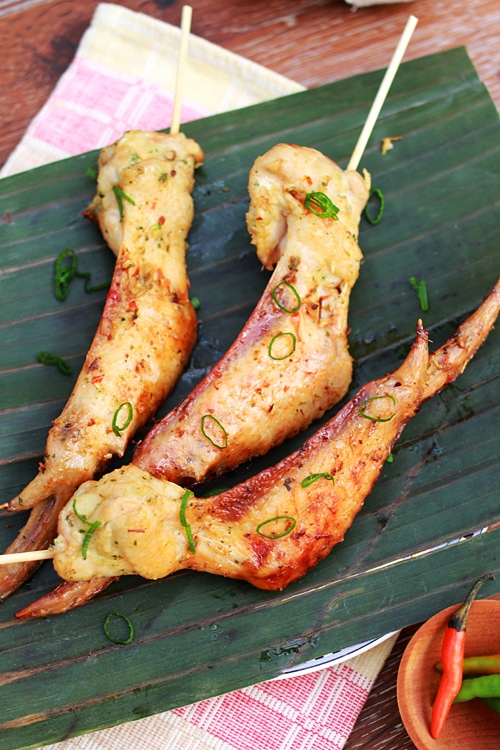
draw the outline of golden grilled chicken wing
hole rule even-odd
[[[54,422],[48,436],[44,460],[38,474],[26,488],[8,503],[8,510],[26,509],[43,502],[8,551],[41,548],[51,543],[58,511],[79,485],[101,472],[113,455],[122,456],[131,437],[154,413],[177,381],[186,364],[196,337],[196,316],[190,303],[185,261],[186,237],[193,218],[192,188],[194,168],[203,162],[203,153],[197,143],[181,134],[169,135],[131,131],[101,153],[97,193],[90,210],[95,216],[112,248],[119,249],[114,274],[100,323],[80,374],[63,412]],[[0,570],[0,598],[6,597],[34,568],[27,564]]]
[[[349,295],[358,275],[362,255],[357,242],[359,218],[369,196],[370,177],[345,171],[315,149],[279,143],[256,161],[249,175],[250,205],[246,221],[259,257],[266,269],[277,265],[260,301],[235,343],[192,393],[148,434],[132,461],[152,474],[188,486],[233,468],[253,456],[262,454],[302,430],[344,396],[351,380],[352,364],[347,341]],[[99,583],[76,582],[60,586],[30,606],[23,616],[42,616],[63,612],[88,600],[115,580],[102,575]]]
[[[500,309],[500,281],[488,298],[447,343],[429,357],[427,335],[419,322],[416,340],[403,364],[392,374],[363,386],[349,403],[298,450],[272,468],[215,497],[198,499],[188,490],[151,475],[136,465],[126,466],[81,487],[61,513],[54,562],[57,571],[64,579],[77,580],[103,575],[137,574],[156,580],[184,567],[245,580],[262,589],[280,589],[301,577],[341,541],[369,493],[403,427],[424,402],[460,374],[493,325]]]
[[[136,452],[133,463],[157,476],[189,486],[233,468],[253,456],[260,455],[302,430],[344,396],[351,380],[352,366],[347,339],[349,295],[357,278],[362,255],[357,242],[359,219],[369,195],[369,177],[362,178],[357,172],[345,172],[327,157],[310,148],[279,144],[256,160],[249,177],[250,206],[247,217],[249,229],[260,259],[267,268],[276,267],[263,295],[240,335],[225,355],[185,400],[152,429]]]

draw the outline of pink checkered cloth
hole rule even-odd
[[[367,650],[359,649],[355,657],[344,657],[333,666],[315,668],[157,715],[48,746],[54,750],[164,750],[341,750],[345,743],[374,682],[397,637],[393,635]],[[2,170],[2,176],[107,145],[120,137],[125,130],[139,128],[151,130],[166,128],[170,122],[173,104],[180,33],[178,29],[118,5],[102,4],[98,8],[72,63]],[[303,86],[192,35],[190,39],[181,122],[233,109],[302,90]]]

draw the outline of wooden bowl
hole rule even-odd
[[[468,702],[453,705],[441,736],[435,741],[430,734],[431,707],[437,692],[440,676],[434,665],[440,660],[443,635],[450,616],[461,604],[457,604],[438,613],[424,624],[415,634],[405,649],[398,673],[397,695],[400,714],[409,736],[419,750],[500,750],[500,717],[478,699]],[[470,610],[468,619],[465,652],[466,656],[500,653],[500,601],[496,599],[485,599],[474,602]]]

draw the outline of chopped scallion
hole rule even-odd
[[[76,508],[76,497],[75,497],[72,504],[72,508],[75,515],[80,521],[89,527],[86,531],[82,542],[82,546],[81,550],[83,559],[87,559],[87,552],[89,543],[92,536],[102,523],[100,521],[90,522],[84,515],[79,513]]]
[[[414,277],[410,277],[409,282],[412,287],[416,293],[421,307],[422,311],[426,312],[429,310],[427,290],[427,286],[425,280],[417,279]]]
[[[37,358],[40,363],[46,365],[56,365],[61,372],[66,375],[72,375],[72,369],[68,362],[59,356],[45,351],[38,352]]]
[[[304,488],[308,487],[312,484],[318,480],[322,478],[334,482],[334,478],[329,472],[322,473],[314,473],[309,475],[301,481],[301,487]]]
[[[120,188],[116,184],[112,188],[116,198],[118,206],[120,218],[120,222],[123,218],[123,200],[125,200],[131,204],[135,206],[135,201],[130,197]]]
[[[87,551],[90,540],[92,536],[100,525],[102,524],[97,520],[90,525],[85,534],[84,538],[82,542],[82,548],[81,550],[83,559],[87,559]]]
[[[180,522],[185,530],[186,535],[188,542],[189,551],[193,554],[196,552],[196,547],[192,533],[191,527],[186,518],[186,510],[188,501],[191,496],[193,496],[193,492],[190,490],[186,490],[181,499],[180,518]]]
[[[90,272],[80,272],[78,269],[78,262],[76,254],[72,249],[66,249],[60,253],[55,263],[54,282],[54,291],[56,298],[60,301],[64,301],[67,297],[69,289],[69,284],[74,277],[85,278],[85,292],[88,293],[109,287],[109,281],[99,285],[90,286],[90,280],[91,276]],[[66,258],[70,258],[70,265],[63,265]]]

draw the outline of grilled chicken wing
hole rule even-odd
[[[249,177],[250,208],[247,217],[248,226],[259,257],[266,268],[275,270],[260,301],[238,338],[221,360],[184,401],[153,428],[136,452],[132,462],[156,476],[189,486],[233,468],[253,456],[260,455],[302,430],[344,396],[351,380],[352,361],[348,351],[347,336],[349,295],[358,276],[361,254],[357,239],[360,216],[369,195],[369,177],[362,178],[357,172],[345,172],[327,157],[310,148],[279,144],[256,160]]]
[[[352,364],[347,342],[349,294],[358,277],[361,254],[357,241],[359,218],[369,196],[370,175],[344,171],[315,149],[279,143],[257,159],[249,175],[250,205],[246,221],[260,260],[268,270],[277,265],[262,297],[241,334],[223,358],[183,402],[154,427],[136,452],[132,462],[154,475],[188,486],[224,472],[256,455],[261,455],[306,427],[344,396],[351,380]],[[30,606],[30,617],[58,613],[84,603],[98,591],[97,582],[62,585]],[[100,591],[115,579],[100,577]]]
[[[374,484],[400,432],[422,403],[459,375],[489,332],[500,310],[500,281],[487,299],[446,344],[429,357],[427,335],[419,322],[416,341],[404,363],[392,374],[363,386],[344,408],[297,451],[276,465],[226,492],[212,498],[198,499],[188,490],[153,476],[134,464],[112,472],[98,482],[92,481],[81,487],[60,515],[54,563],[59,576],[73,580],[132,573],[156,580],[184,567],[245,580],[262,589],[280,589],[301,577],[341,541]],[[82,555],[82,531],[93,525],[94,531]]]
[[[203,153],[197,143],[181,134],[171,135],[130,130],[116,143],[100,152],[97,194],[89,210],[99,223],[112,249],[118,253],[114,274],[99,326],[76,384],[62,413],[54,422],[48,436],[44,461],[32,482],[7,505],[9,510],[25,509],[40,504],[8,551],[40,549],[52,542],[58,512],[81,484],[101,472],[113,455],[122,456],[130,437],[152,416],[176,382],[186,364],[196,337],[196,318],[188,296],[189,287],[185,264],[186,237],[193,218],[192,190],[194,168],[203,162]],[[11,566],[0,572],[0,598],[4,598],[32,573],[33,564]]]

